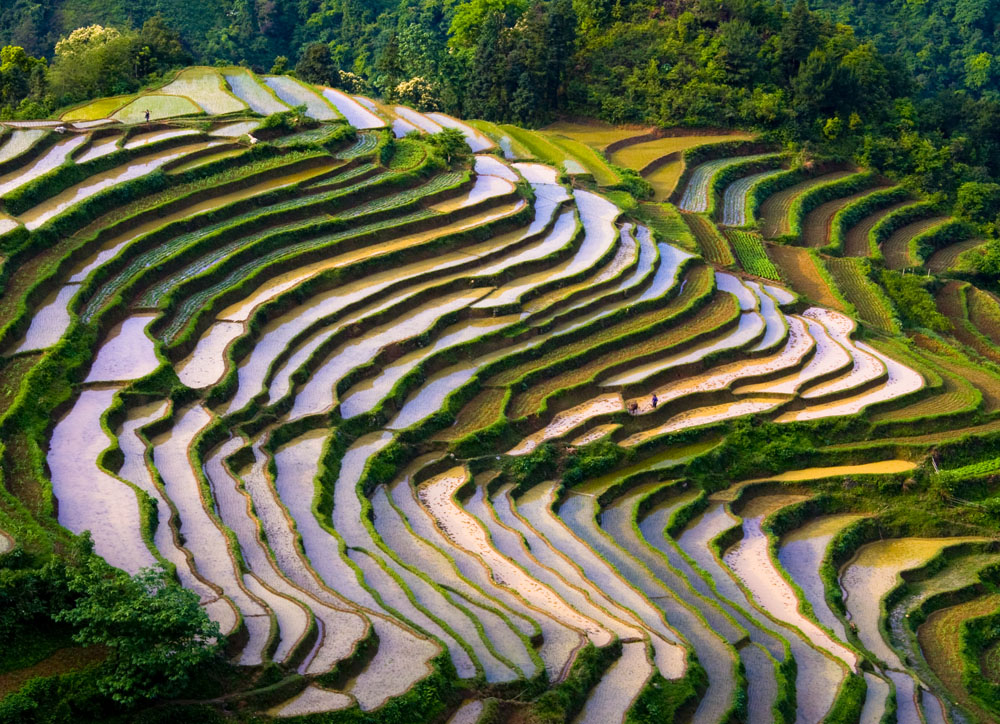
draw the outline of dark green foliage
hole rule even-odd
[[[691,707],[697,705],[698,698],[708,685],[708,679],[705,671],[693,656],[689,656],[687,669],[683,678],[672,680],[667,680],[657,672],[649,680],[629,711],[626,720],[626,724],[658,724],[662,722],[677,721],[681,719],[682,712]]]
[[[75,644],[108,650],[105,661],[92,670],[34,682],[0,704],[0,721],[79,721],[102,720],[98,714],[142,700],[178,694],[207,662],[213,661],[225,640],[200,606],[198,596],[168,579],[162,570],[145,570],[132,578],[91,553],[89,538],[84,536],[61,558],[53,558],[42,564],[19,549],[0,558],[0,639],[24,641],[16,656],[39,660],[58,647]],[[21,667],[34,661],[20,661]]]
[[[131,704],[138,700],[176,694],[187,682],[198,666],[212,658],[220,648],[222,638],[217,623],[209,621],[196,594],[168,580],[161,570],[145,570],[132,577],[111,568],[94,555],[68,579],[67,589],[75,599],[74,605],[58,612],[53,619],[74,626],[74,641],[87,646],[98,645],[107,646],[112,652],[105,675],[97,684],[101,692],[117,702]]]
[[[1000,612],[994,614],[968,620],[962,624],[960,631],[963,684],[977,703],[992,713],[1000,717],[1000,684],[981,675],[981,658],[989,647],[1000,641]]]
[[[306,106],[302,105],[289,110],[272,114],[266,117],[261,123],[258,130],[258,136],[260,130],[269,131],[276,135],[283,133],[295,131],[310,123],[310,119],[306,115]]]
[[[754,477],[789,468],[803,467],[802,452],[816,447],[807,429],[801,426],[773,423],[752,418],[740,418],[732,424],[723,443],[695,460],[689,471],[710,482],[717,487],[728,485],[730,481]]]
[[[328,45],[321,43],[311,43],[305,47],[295,69],[296,75],[303,80],[311,83],[329,86],[337,86],[339,79],[339,71],[333,63]]]
[[[942,332],[950,330],[951,324],[948,319],[938,312],[933,298],[926,286],[926,282],[916,275],[906,275],[889,270],[882,270],[880,277],[884,289],[898,311],[904,324],[911,327],[920,327]]]
[[[566,458],[562,478],[565,485],[571,487],[583,481],[614,470],[620,466],[625,456],[624,449],[610,441],[605,440],[585,446],[581,449],[574,451]]]
[[[920,262],[926,261],[935,251],[948,245],[962,241],[971,237],[975,230],[970,222],[951,219],[913,237],[909,243],[911,257]]]
[[[855,225],[870,214],[904,200],[909,196],[909,192],[901,187],[894,187],[889,189],[872,192],[839,210],[834,216],[831,222],[830,245],[830,250],[836,253],[842,253],[848,231]]]
[[[554,477],[557,471],[557,455],[555,447],[549,443],[544,443],[536,448],[533,452],[526,456],[506,457],[503,462],[503,470],[507,477],[515,486],[519,490],[523,491],[539,483]]]
[[[437,152],[447,165],[458,165],[467,162],[471,155],[470,150],[461,131],[453,128],[446,128],[428,137],[430,144]]]
[[[615,188],[626,192],[636,199],[651,199],[654,195],[654,189],[651,183],[647,181],[634,169],[611,165],[612,169],[620,176],[621,181]]]
[[[113,28],[80,28],[56,45],[49,77],[52,104],[56,106],[79,102],[92,97],[119,95],[136,90],[141,85],[161,75],[168,69],[186,64],[189,58],[181,46],[178,35],[166,26],[161,16],[154,16],[138,31]]]
[[[599,649],[588,643],[578,654],[566,679],[559,685],[543,694],[532,704],[530,724],[562,724],[572,720],[574,715],[581,710],[586,700],[586,695],[598,682],[604,673],[621,654],[621,643],[617,639],[614,643]]]
[[[996,223],[997,217],[1000,213],[1000,183],[968,182],[958,188],[955,210],[956,215],[978,224]]]
[[[867,686],[863,677],[851,672],[843,682],[838,696],[824,721],[833,724],[853,724],[859,720],[865,701],[867,690]]]

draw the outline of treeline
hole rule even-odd
[[[7,45],[0,50],[0,119],[23,118],[43,118],[57,108],[92,98],[117,95],[135,91],[143,84],[154,83],[170,69],[191,63],[191,56],[182,46],[179,34],[167,27],[162,17],[156,16],[147,21],[139,30],[123,30],[95,25],[78,28],[56,43],[50,60],[33,57],[21,46]]]

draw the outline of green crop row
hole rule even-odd
[[[356,165],[334,176],[317,181],[305,187],[311,190],[314,189],[318,190],[327,189],[340,186],[349,181],[369,176],[379,170],[380,166],[373,162]]]
[[[816,184],[794,199],[789,210],[789,217],[791,236],[797,239],[802,236],[802,225],[807,214],[822,204],[835,199],[851,195],[874,185],[878,179],[872,171],[864,171],[846,177],[827,182]]]
[[[442,249],[455,249],[520,226],[530,220],[532,210],[526,206],[513,215],[494,220],[485,225],[434,238],[426,243],[354,264],[346,269],[329,269],[305,282],[297,289],[288,291],[256,310],[248,322],[249,334],[242,337],[227,351],[230,372],[213,388],[212,397],[217,400],[227,399],[233,391],[236,382],[235,363],[249,352],[256,335],[266,319],[282,313],[298,303],[300,299],[319,294],[347,281],[357,279],[378,269],[384,269],[395,263],[406,263],[417,258],[427,258]],[[344,330],[344,334],[335,334],[317,348],[292,376],[292,382],[298,386],[308,378],[310,370],[320,363],[336,347],[350,337],[349,330]],[[395,305],[366,318],[361,324],[362,331],[390,321],[399,310]],[[341,311],[317,320],[296,338],[301,341],[317,330],[340,318]],[[412,303],[420,305],[433,298],[435,294],[458,287],[427,287],[418,297],[409,298]],[[266,378],[268,381],[292,351],[287,347],[273,362]],[[397,283],[386,289],[385,294],[392,294],[413,281],[401,278]],[[290,406],[293,398],[289,395],[275,403],[275,409],[283,414],[285,401]],[[421,279],[434,278],[447,273],[442,270],[422,274]],[[376,239],[383,235],[376,231]],[[424,221],[435,218],[429,215]],[[393,226],[386,231],[393,232]]]
[[[16,260],[16,265],[6,265],[3,270],[5,274],[42,254],[54,258],[45,264],[52,274],[36,276],[28,285],[27,289],[16,302],[17,310],[0,335],[3,344],[26,331],[32,305],[40,303],[67,269],[84,259],[105,240],[116,237],[145,222],[152,214],[160,215],[216,192],[224,193],[238,187],[250,177],[235,178],[230,172],[216,173],[214,167],[204,167],[171,179],[161,171],[111,188],[75,206],[72,210],[30,233],[8,260]],[[276,166],[281,157],[275,157],[272,150],[257,146],[244,154],[260,161],[249,164],[251,170],[265,178],[284,172],[287,166]],[[150,247],[169,236],[171,228],[183,228],[227,214],[228,207],[198,215],[191,221],[185,219],[148,234],[139,243]],[[78,227],[110,208],[116,208],[116,202],[123,202],[127,212],[106,214],[80,232]],[[88,240],[77,244],[61,240],[62,235],[75,233]],[[293,156],[291,165],[312,163],[316,156]],[[286,198],[289,191],[280,189],[265,194],[269,198]],[[261,197],[236,203],[250,206]],[[205,182],[221,179],[221,184],[206,187]],[[148,200],[137,203],[136,198]]]
[[[339,124],[334,125],[322,125],[316,128],[277,138],[270,142],[275,146],[285,148],[320,145],[325,145],[343,140],[355,140],[356,132],[351,126]]]
[[[944,482],[951,482],[980,477],[997,473],[1000,469],[1000,457],[996,457],[990,459],[984,460],[959,467],[940,471],[935,476],[936,479]]]
[[[971,237],[975,232],[975,228],[970,222],[952,219],[914,236],[909,242],[910,258],[922,264],[937,250],[951,244],[963,241]]]
[[[767,255],[762,240],[758,234],[734,229],[727,231],[726,235],[730,240],[739,260],[741,265],[748,273],[775,281],[781,281],[780,273]]]
[[[381,142],[384,143],[385,139],[381,134],[370,132],[362,132],[357,134],[356,142],[351,146],[337,154],[337,158],[345,160],[350,160],[376,151]]]
[[[827,258],[826,264],[837,287],[845,296],[847,300],[858,312],[864,321],[889,334],[899,334],[900,325],[893,306],[881,286],[871,280],[871,265],[867,259],[855,258]]]
[[[160,272],[165,259],[181,255],[186,259],[206,249],[214,249],[209,258],[217,260],[229,255],[247,240],[246,233],[253,227],[269,229],[280,217],[309,218],[320,208],[325,208],[329,203],[361,195],[362,207],[375,202],[362,200],[373,191],[394,187],[398,183],[406,180],[402,177],[388,172],[375,179],[349,187],[307,196],[287,199],[271,206],[248,212],[234,219],[228,219],[201,230],[182,235],[148,250],[134,258],[123,267],[120,261],[112,277],[89,300],[83,316],[87,320],[108,300],[133,282],[136,274],[156,266]],[[218,244],[228,236],[238,236],[231,249]],[[409,190],[403,192],[403,205],[414,199]],[[452,174],[444,174],[448,181],[452,181]],[[258,237],[252,237],[249,241],[256,241]],[[367,211],[378,211],[377,207]],[[266,238],[266,232],[259,238]],[[421,185],[418,190],[427,188]]]
[[[811,175],[809,171],[800,166],[781,173],[777,174],[764,179],[752,187],[747,194],[746,207],[746,217],[748,225],[756,224],[759,211],[764,202],[772,195],[798,183]]]
[[[695,167],[707,161],[720,158],[748,155],[761,152],[767,150],[767,146],[756,141],[740,139],[734,140],[708,143],[692,147],[684,150],[681,155],[683,167],[682,173],[678,179],[669,201],[676,204],[682,196]]]
[[[1000,683],[988,679],[982,675],[982,661],[988,649],[1000,640],[1000,612],[968,620],[962,624],[960,632],[960,654],[962,661],[962,681],[968,692],[979,705],[995,715],[1000,716]]]
[[[808,251],[818,275],[830,291],[834,298],[841,304],[843,309],[848,315],[857,316],[857,311],[853,305],[843,294],[829,270],[823,262],[822,255],[815,249],[809,249]]]
[[[842,254],[847,233],[850,229],[867,216],[883,208],[905,200],[910,196],[908,191],[902,187],[898,186],[880,191],[875,191],[849,204],[837,212],[832,219],[830,241],[828,247],[823,250],[836,254]]]
[[[897,230],[913,222],[931,215],[936,210],[936,204],[929,201],[918,201],[895,210],[884,216],[869,232],[869,245],[871,256],[877,259],[882,258],[881,245]]]
[[[683,219],[688,225],[700,248],[701,253],[708,262],[725,267],[732,267],[735,263],[729,243],[713,223],[703,216],[698,214],[684,214]]]
[[[106,172],[154,153],[189,144],[202,138],[196,135],[167,138],[162,141],[130,150],[122,148],[83,164],[77,164],[68,158],[63,164],[26,184],[8,193],[4,198],[4,207],[10,214],[19,215],[36,206],[40,203],[98,174]]]
[[[696,253],[700,252],[697,241],[681,215],[674,206],[668,203],[641,203],[635,213],[636,216],[654,231],[656,240],[669,242],[690,252]]]
[[[762,157],[755,155],[747,159],[729,164],[718,170],[709,181],[707,215],[710,219],[718,221],[722,215],[721,202],[726,189],[730,184],[740,178],[763,171],[779,168],[790,159],[789,154],[782,153]]]
[[[190,295],[179,305],[171,322],[158,333],[164,339],[178,341],[178,335],[199,312],[210,299],[232,288],[238,282],[253,278],[273,263],[285,259],[295,258],[307,250],[324,248],[339,241],[434,217],[434,213],[427,210],[417,210],[405,216],[380,221],[367,226],[351,228],[331,235],[285,247],[280,247],[247,262],[236,268],[219,281]]]

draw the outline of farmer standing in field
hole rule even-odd
[[[150,120],[150,112],[147,108],[145,111],[145,121],[147,124]]]

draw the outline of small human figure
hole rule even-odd
[[[652,408],[656,408],[658,404],[658,398],[655,392],[654,391],[651,398],[651,402]]]
[[[150,112],[147,108],[144,113],[145,115],[145,121],[147,124],[150,120]]]

